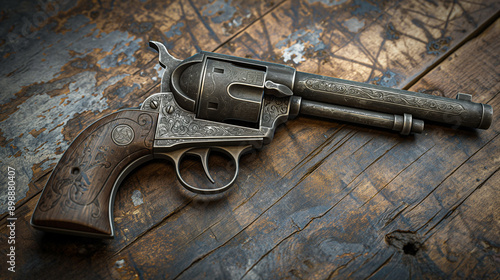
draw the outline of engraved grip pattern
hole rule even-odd
[[[52,231],[61,231],[84,235],[113,236],[112,219],[112,204],[116,187],[115,183],[123,170],[134,161],[152,154],[155,128],[158,117],[157,113],[134,110],[125,110],[107,116],[99,120],[87,128],[76,138],[62,157],[52,173],[44,189],[32,218],[33,226]]]

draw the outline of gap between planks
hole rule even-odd
[[[491,26],[495,23],[500,16],[500,10],[496,12],[496,13],[468,35],[457,44],[446,52],[440,57],[437,58],[432,64],[425,68],[422,72],[418,74],[412,79],[406,85],[401,88],[404,90],[408,90],[425,76],[439,65],[448,58],[460,48],[470,41],[472,40],[481,34]]]

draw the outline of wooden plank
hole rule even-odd
[[[388,275],[391,271],[398,276],[408,275],[407,267],[401,267],[401,260],[418,268],[431,265],[423,274],[445,269],[438,263],[443,260],[433,255],[441,239],[429,239],[433,245],[428,253],[419,247],[415,257],[404,253],[404,245],[386,241],[386,234],[392,240],[401,235],[408,240],[423,233],[408,235],[397,230],[408,229],[405,212],[410,209],[413,195],[423,199],[473,154],[479,161],[487,156],[484,152],[497,146],[498,126],[487,132],[477,132],[435,127],[423,135],[403,139],[389,132],[318,120],[303,119],[288,124],[279,130],[271,146],[243,158],[240,181],[230,193],[213,198],[203,198],[181,190],[170,165],[159,161],[149,164],[130,175],[119,190],[115,206],[115,221],[118,231],[116,240],[99,241],[37,233],[27,225],[37,198],[28,201],[18,211],[18,240],[24,240],[18,254],[36,256],[37,260],[19,257],[18,270],[43,275],[84,278],[123,277],[189,277],[193,276],[302,277]],[[357,39],[374,37],[392,22],[396,34],[407,34],[407,51],[418,53],[415,64],[398,58],[402,74],[410,80],[438,58],[426,53],[426,43],[410,44],[413,29],[400,6],[351,1],[341,6],[329,5],[316,1],[285,4],[224,46],[220,51],[249,56],[251,52],[243,52],[246,36],[266,41],[247,48],[255,51],[251,56],[277,61],[283,61],[282,51],[300,42],[297,36],[308,31],[308,19],[339,28],[321,32],[320,38],[327,46],[336,61],[318,67],[329,54],[313,50],[317,42],[313,35],[305,45],[307,61],[302,61],[298,66],[301,70],[367,81],[380,74],[380,81],[405,86],[405,81],[381,75],[394,68],[375,62],[381,58],[368,51],[364,61],[352,61],[345,57],[336,58],[334,50],[350,49]],[[427,14],[426,28],[446,35],[454,32],[453,44],[457,44],[498,10],[494,4],[458,3],[466,8],[464,13],[457,11],[459,4],[437,3],[439,7],[423,2],[421,12],[414,7],[412,14]],[[103,94],[121,106],[130,106],[115,96],[140,100],[142,95],[128,96],[126,92],[141,75],[140,65],[132,64],[138,70],[114,91],[111,84]],[[489,38],[483,52],[488,56],[472,62],[490,61],[494,73],[498,34],[490,30],[480,39]],[[77,117],[99,117],[89,113],[75,116],[74,121],[68,122],[67,139],[85,126]],[[490,82],[494,87],[487,88],[481,96],[486,102],[495,96],[498,82]],[[489,178],[483,186],[496,186],[487,182],[495,178],[488,169],[480,178],[479,184]],[[360,23],[344,23],[354,17],[366,25],[357,32],[348,31]],[[452,196],[436,217],[447,217],[444,211],[454,208]],[[385,52],[389,43],[379,49],[387,58],[401,50],[395,47]],[[447,25],[442,20],[431,21],[437,15],[449,15],[451,19]],[[96,84],[108,82],[118,70],[114,70]],[[450,22],[466,21],[469,16],[475,24],[454,25]],[[464,184],[459,195],[467,198],[469,188]],[[440,209],[439,202],[428,204],[429,210]],[[414,42],[425,41],[425,32],[415,37]],[[466,72],[462,81],[469,85],[478,81],[469,80]],[[446,80],[438,78],[442,88],[448,91]],[[266,56],[265,46],[269,46],[275,56]],[[151,73],[142,73],[150,86]],[[279,41],[288,39],[287,44],[276,48]],[[96,62],[106,56],[93,53]],[[420,227],[418,215],[411,225]],[[445,223],[440,222],[433,230],[439,231]],[[402,17],[407,24],[393,24]],[[1,226],[1,235],[7,236],[6,228]],[[436,157],[450,159],[435,163]],[[389,23],[379,24],[380,17]],[[455,59],[460,62],[466,52]],[[134,205],[134,198],[143,204]],[[278,27],[267,22],[277,21]],[[456,152],[457,145],[465,149]],[[458,26],[465,30],[461,36]],[[142,86],[143,95],[149,91]],[[461,227],[451,223],[452,228]]]

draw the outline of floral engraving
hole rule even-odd
[[[267,96],[267,94],[264,98],[264,105],[262,115],[262,126],[268,127],[272,127],[276,120],[281,116],[287,116],[289,108],[289,102],[290,98],[288,97],[280,98],[272,96]]]
[[[309,79],[305,82],[305,86],[310,89],[315,90],[338,94],[349,97],[355,97],[361,99],[368,99],[386,103],[397,104],[410,107],[416,107],[430,111],[441,112],[445,112],[449,114],[460,114],[465,110],[462,105],[455,103],[429,98],[424,98],[417,96],[408,95],[408,96],[381,90],[375,90],[365,87],[326,81],[315,79]]]
[[[51,189],[47,189],[47,194],[43,196],[40,202],[40,211],[47,211],[60,203],[61,207],[66,210],[75,209],[79,206],[83,206],[98,203],[95,197],[89,201],[89,196],[93,197],[92,193],[96,193],[95,187],[92,183],[97,172],[102,168],[109,168],[113,164],[107,159],[115,153],[115,150],[108,146],[103,146],[93,147],[103,129],[102,128],[90,136],[89,142],[85,142],[81,149],[82,154],[78,157],[75,152],[70,156],[73,160],[64,164],[59,172],[68,174],[70,176],[64,176],[53,184]],[[92,216],[99,217],[99,211],[94,208],[92,210]],[[59,202],[62,197],[63,201]],[[75,151],[81,150],[77,148]]]
[[[198,138],[236,136],[261,136],[262,134],[261,130],[218,122],[210,121],[196,118],[194,113],[189,112],[179,107],[175,102],[171,95],[166,94],[162,104],[163,108],[160,116],[157,130],[156,139],[167,139],[176,140],[190,138]]]

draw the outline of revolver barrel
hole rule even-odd
[[[347,113],[346,109],[335,109],[335,111],[345,111],[340,120],[355,121],[355,119],[347,115],[367,115],[358,122],[389,128],[391,122],[387,121],[380,122],[371,120],[388,118],[388,116],[383,117],[376,112],[391,114],[410,115],[415,118],[437,122],[445,124],[483,129],[487,129],[491,125],[493,111],[490,105],[471,102],[471,95],[459,93],[455,99],[408,91],[361,83],[301,72],[297,72],[293,88],[294,96],[301,96],[305,114],[313,114],[313,107],[318,107],[318,104],[312,105],[303,101],[306,100],[351,107],[372,111],[374,112],[363,111]],[[420,121],[416,124],[415,132],[420,131]],[[329,106],[323,110],[331,111],[333,107]],[[394,120],[395,124],[401,121]],[[402,121],[407,124],[410,121]],[[403,128],[404,132],[409,128]],[[326,113],[318,113],[323,115]]]

